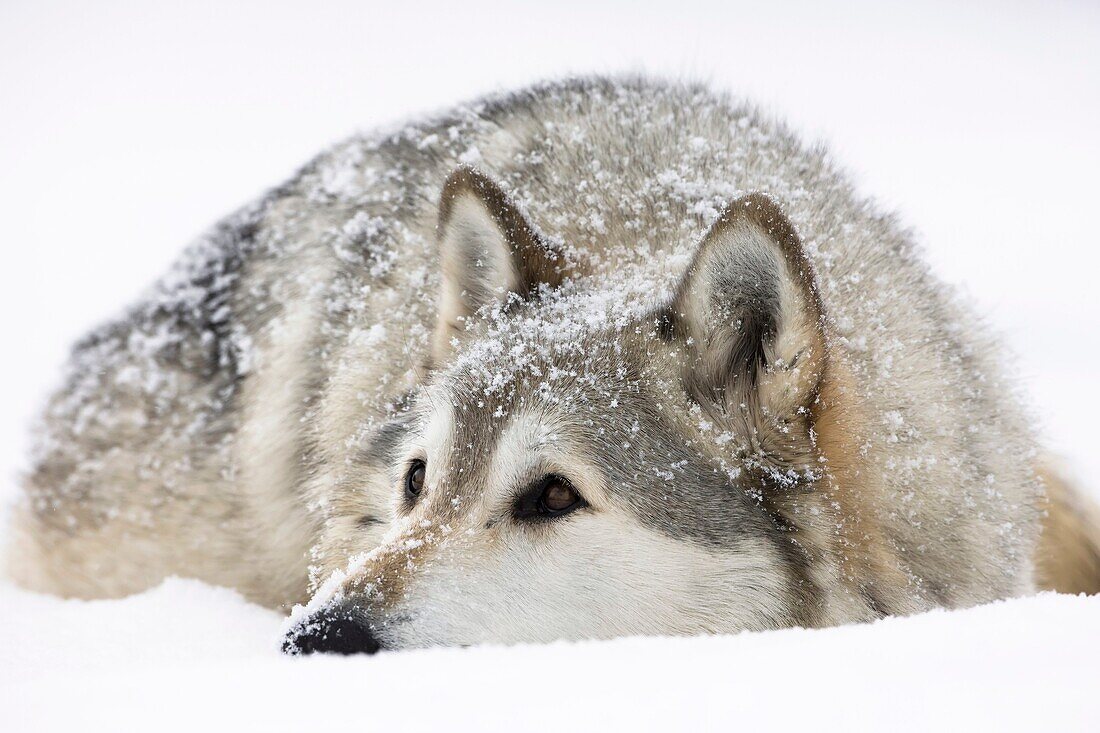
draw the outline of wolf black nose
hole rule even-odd
[[[284,640],[282,648],[283,652],[292,655],[301,655],[317,653],[330,653],[347,655],[360,653],[373,654],[381,650],[381,645],[371,632],[365,621],[359,619],[356,615],[342,611],[324,611],[302,622],[288,633]]]

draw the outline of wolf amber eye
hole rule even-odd
[[[573,484],[556,474],[552,473],[528,485],[526,489],[516,496],[516,502],[513,506],[513,516],[526,522],[545,522],[577,510],[588,505],[583,496],[573,488]]]
[[[406,494],[410,497],[417,497],[422,491],[424,486],[426,471],[426,465],[424,461],[420,460],[415,460],[410,465],[406,477],[405,486]]]
[[[514,516],[518,519],[529,521],[543,521],[559,517],[586,506],[586,502],[567,479],[551,474],[532,484],[517,497],[514,507]]]
[[[547,512],[555,514],[562,513],[571,509],[580,502],[580,497],[569,483],[557,477],[551,477],[547,482],[540,498],[540,504]]]

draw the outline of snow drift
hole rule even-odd
[[[826,630],[790,630],[707,638],[640,638],[540,646],[426,650],[353,657],[284,657],[278,652],[282,616],[244,602],[237,593],[175,578],[147,593],[121,600],[88,602],[55,599],[0,585],[7,622],[0,627],[2,695],[7,730],[52,730],[77,726],[84,730],[272,730],[353,728],[371,730],[682,730],[812,726],[816,729],[993,729],[1096,730],[1100,716],[1095,696],[1100,645],[1100,597],[1042,595],[953,612],[942,611]]]

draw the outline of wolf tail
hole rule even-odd
[[[1036,581],[1039,589],[1074,594],[1082,593],[1091,594],[1100,593],[1100,511],[1093,502],[1054,468],[1051,461],[1045,459],[1039,467],[1038,472],[1045,485],[1047,498],[1046,510],[1036,557]]]

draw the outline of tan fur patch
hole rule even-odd
[[[1100,513],[1094,505],[1048,464],[1042,464],[1037,471],[1046,488],[1046,512],[1036,553],[1036,583],[1041,589],[1074,594],[1082,593],[1091,594],[1100,593]]]
[[[868,423],[860,408],[858,394],[851,375],[842,360],[835,354],[830,357],[819,388],[819,397],[812,409],[818,449],[826,461],[825,493],[837,505],[838,535],[835,550],[842,580],[874,606],[879,614],[905,612],[910,602],[905,591],[908,582],[874,515],[882,500],[871,471],[861,470],[862,427]]]
[[[360,597],[367,600],[373,614],[390,610],[404,596],[407,582],[415,573],[415,568],[430,561],[434,547],[440,541],[439,530],[417,526],[403,533],[396,539],[375,550],[368,559],[363,569],[344,586],[343,591],[348,597]]]

